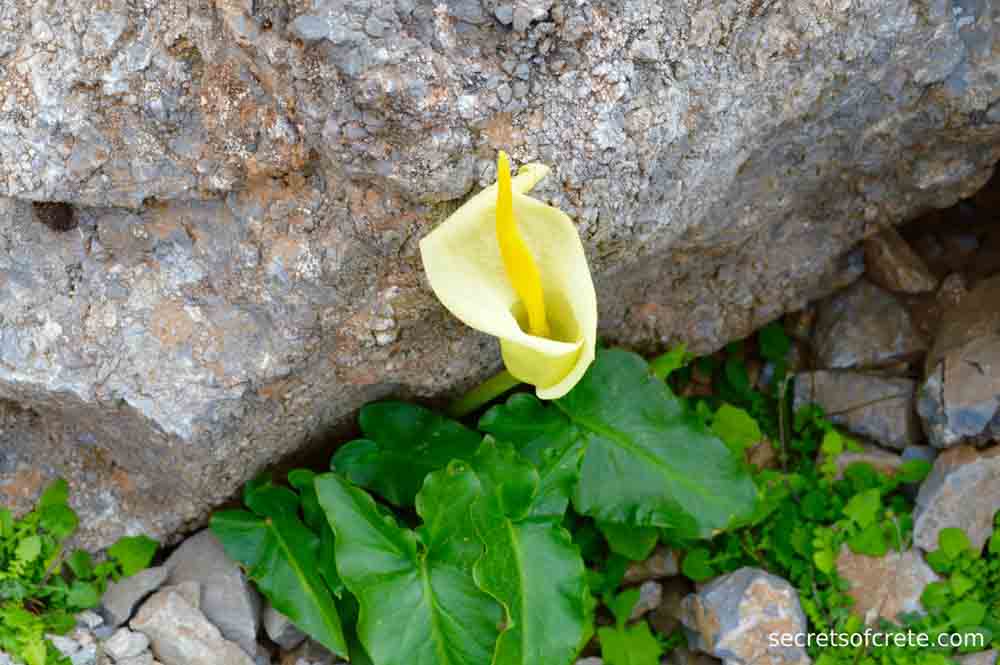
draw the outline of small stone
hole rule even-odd
[[[318,41],[327,37],[330,32],[330,23],[324,18],[317,16],[305,14],[298,17],[290,24],[289,28],[293,35],[304,41],[309,42]]]
[[[123,627],[117,630],[103,645],[105,650],[113,659],[117,661],[138,656],[148,649],[149,645],[149,639],[141,633],[137,633]]]
[[[588,657],[576,661],[575,665],[603,665],[603,660],[599,657]]]
[[[903,360],[909,360],[926,350],[927,346],[914,327],[909,314],[893,295],[862,279],[855,284],[824,302],[819,311],[813,341],[817,364],[820,369],[859,369],[885,366]]]
[[[927,266],[895,228],[891,227],[865,240],[864,247],[867,278],[877,285],[894,292],[914,294],[933,291],[937,286],[937,280]]]
[[[102,604],[108,626],[113,629],[127,622],[140,602],[160,587],[167,579],[168,571],[162,567],[152,567],[141,571],[129,577],[110,583],[102,599]]]
[[[922,485],[916,500],[914,515],[914,544],[926,552],[938,550],[938,532],[947,527],[961,528],[966,533],[975,549],[981,550],[992,533],[994,516],[1000,509],[1000,446],[982,452],[968,446],[959,446],[948,450],[939,455],[930,474]]]
[[[629,621],[635,621],[657,608],[660,604],[662,599],[662,585],[656,581],[651,580],[641,583],[639,589],[640,595],[638,600],[632,610]]]
[[[837,479],[843,478],[843,475],[847,468],[854,464],[862,463],[870,465],[878,471],[888,476],[894,475],[902,465],[903,459],[900,455],[869,444],[863,444],[862,452],[845,452],[836,457]]]
[[[502,83],[497,89],[497,96],[500,101],[505,104],[509,102],[512,98],[513,91],[510,85],[506,83]]]
[[[343,662],[340,658],[318,643],[311,639],[308,639],[286,655],[282,661],[283,665],[287,663],[290,665],[330,665]]]
[[[216,625],[227,639],[237,643],[251,656],[256,654],[258,629],[262,604],[259,594],[250,584],[239,565],[228,557],[220,541],[211,531],[206,529],[187,539],[170,557],[163,566],[169,571],[168,583],[197,582],[201,587],[200,609],[210,621]]]
[[[499,21],[505,25],[511,25],[513,22],[513,6],[509,4],[501,4],[496,7],[494,14]]]
[[[775,646],[770,636],[786,634],[796,636],[807,631],[806,618],[801,608],[797,592],[788,582],[761,569],[745,567],[714,580],[699,592],[686,597],[683,603],[682,622],[688,630],[688,643],[693,648],[723,659],[728,665],[805,665],[810,662],[804,648]]]
[[[630,53],[631,57],[641,62],[658,62],[660,58],[659,48],[653,40],[636,40],[630,48]]]
[[[968,293],[968,288],[964,276],[960,273],[952,273],[945,278],[938,289],[936,297],[938,305],[946,310],[950,308],[958,306],[962,300]]]
[[[100,615],[93,611],[89,610],[85,610],[76,616],[77,624],[93,630],[99,627],[104,623],[104,619]]]
[[[925,562],[918,550],[908,550],[904,552],[890,551],[885,557],[872,557],[853,553],[848,546],[844,545],[837,560],[837,571],[850,585],[848,593],[855,601],[852,610],[869,624],[875,623],[880,618],[895,620],[900,613],[924,612],[920,599],[925,586],[940,579]]]
[[[673,550],[659,545],[654,552],[644,561],[631,563],[626,570],[623,580],[626,584],[635,584],[651,580],[666,578],[678,574],[679,570],[677,557]]]
[[[268,603],[264,609],[262,622],[266,633],[273,642],[282,648],[290,651],[302,643],[307,638],[306,634],[299,629],[284,615],[274,608]]]
[[[255,665],[254,660],[238,645],[224,639],[218,629],[176,589],[168,588],[158,592],[143,605],[135,619],[130,623],[133,629],[145,634],[151,640],[153,655],[165,665]]]
[[[156,665],[156,662],[151,652],[147,651],[138,655],[117,661],[117,665]]]
[[[921,389],[917,407],[930,443],[936,447],[944,448],[962,443],[982,444],[1000,436],[1000,275],[980,284],[963,299],[959,305],[946,312],[928,357],[926,379]]]
[[[921,440],[923,435],[914,406],[916,384],[913,380],[904,378],[889,378],[858,372],[815,371],[797,374],[794,389],[794,406],[796,410],[812,402],[820,405],[830,420],[855,434],[869,438],[884,446],[900,450]]]

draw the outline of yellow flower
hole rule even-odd
[[[420,242],[421,257],[432,289],[445,307],[465,324],[499,338],[505,366],[516,379],[534,385],[540,399],[553,399],[563,396],[580,380],[595,355],[597,316],[596,296],[580,237],[567,214],[526,195],[550,170],[543,164],[528,164],[511,179],[506,153],[498,153],[498,182],[473,197]]]

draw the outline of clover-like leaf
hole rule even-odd
[[[411,506],[428,473],[441,469],[454,459],[468,459],[475,453],[481,439],[480,435],[459,423],[416,405],[390,401],[366,405],[361,411],[359,418],[361,428],[366,438],[350,442],[339,449],[331,461],[332,468],[355,484],[376,493],[394,505],[404,507]]]
[[[471,522],[471,505],[481,495],[477,475],[458,463],[429,475],[416,501],[424,526],[417,532],[402,528],[378,509],[370,496],[334,472],[321,475],[315,481],[318,498],[335,533],[338,570],[348,589],[356,596],[360,605],[357,635],[375,665],[410,665],[414,663],[442,665],[490,665],[503,611],[496,601],[476,586],[469,561],[481,553]]]
[[[484,416],[479,427],[500,438],[512,441],[526,458],[535,461],[545,451],[556,459],[573,455],[574,445],[583,448],[583,459],[572,497],[575,510],[598,520],[667,528],[674,537],[706,537],[753,513],[758,491],[741,461],[676,398],[665,384],[650,375],[647,364],[638,355],[618,350],[602,351],[580,383],[553,406],[527,405],[532,396],[520,396]],[[516,413],[530,410],[544,416],[512,425]]]

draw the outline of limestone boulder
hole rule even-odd
[[[652,351],[685,340],[696,353],[709,351],[854,280],[864,268],[857,242],[926,208],[947,206],[986,183],[1000,154],[998,10],[988,3],[900,0],[794,3],[667,0],[496,3],[492,0],[316,2],[7,0],[0,13],[0,501],[24,511],[50,477],[67,476],[85,528],[81,544],[100,547],[125,534],[166,535],[193,528],[259,470],[309,446],[318,452],[363,403],[383,396],[448,398],[499,368],[497,344],[454,321],[432,297],[422,272],[416,242],[468,196],[493,180],[495,150],[505,148],[518,163],[542,160],[554,170],[536,194],[567,211],[578,225],[596,276],[603,338]]]

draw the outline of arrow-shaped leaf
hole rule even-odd
[[[471,572],[472,563],[482,552],[471,525],[470,508],[481,492],[478,477],[459,462],[429,475],[415,502],[425,525],[416,532],[402,528],[378,509],[370,496],[335,473],[321,475],[315,481],[318,498],[335,533],[338,570],[347,588],[357,597],[360,606],[357,634],[375,665],[490,665],[502,613],[498,604],[475,585]]]

